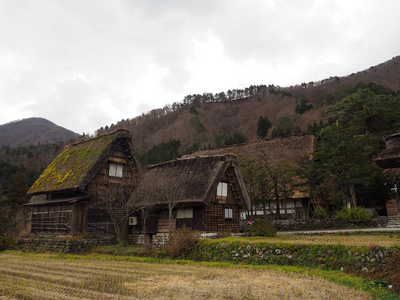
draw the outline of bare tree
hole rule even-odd
[[[131,181],[127,180],[123,180],[117,183],[111,182],[104,184],[98,185],[96,189],[97,193],[97,207],[101,208],[108,212],[115,229],[117,236],[120,241],[127,240],[129,232],[129,227],[128,223],[129,217],[138,209],[127,204],[131,196],[135,189],[136,185]]]
[[[142,178],[139,182],[138,188],[132,193],[128,206],[132,212],[139,212],[141,216],[142,224],[142,234],[146,236],[147,220],[150,213],[154,209],[154,204],[152,201],[152,194],[151,189],[147,188],[146,182]]]
[[[157,184],[157,189],[158,195],[168,207],[169,234],[172,234],[173,211],[177,204],[184,198],[185,190],[185,176],[173,173],[173,174],[168,172],[162,177]]]
[[[284,202],[285,208],[285,215],[287,210],[286,209],[287,199],[293,195],[294,177],[294,171],[292,167],[284,160],[279,161],[274,167],[270,162],[268,155],[264,149],[260,148],[258,150],[261,163],[261,168],[265,170],[270,180],[272,190],[272,194],[275,200],[276,208],[276,216],[279,220],[281,217],[280,210],[281,198]]]
[[[134,207],[136,211],[140,211],[142,217],[143,227],[143,233],[145,233],[147,217],[156,206],[161,208],[167,206],[168,210],[168,221],[169,233],[171,234],[173,230],[173,213],[176,206],[183,198],[185,194],[185,184],[186,180],[184,176],[165,169],[160,172],[153,172],[152,175],[146,174],[132,195],[129,206]]]

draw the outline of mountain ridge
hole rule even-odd
[[[78,138],[80,135],[70,130],[60,126],[44,118],[37,117],[33,117],[20,120],[16,120],[2,125],[0,125],[0,146],[8,146],[12,147],[29,145],[48,144],[63,142],[73,139]]]

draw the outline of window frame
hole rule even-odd
[[[228,183],[222,181],[218,183],[216,194],[216,199],[221,200],[227,200],[228,196]]]
[[[233,208],[227,207],[225,207],[224,210],[224,219],[231,220],[233,219]],[[228,211],[228,215],[227,213]]]
[[[118,178],[122,178],[123,176],[123,164],[112,162],[110,162],[109,165],[109,169],[108,176],[111,177]]]
[[[193,219],[193,207],[188,207],[190,208],[183,208],[177,209],[176,218],[177,219]]]

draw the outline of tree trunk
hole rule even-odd
[[[346,193],[346,188],[343,186],[341,186],[343,201],[343,206],[346,207],[347,207],[348,197],[348,193]]]
[[[142,214],[143,224],[142,233],[144,236],[145,239],[147,237],[145,237],[146,235],[146,217],[147,217],[145,212],[143,208],[141,212]]]
[[[125,218],[121,219],[118,225],[119,229],[119,237],[120,241],[128,241],[129,232],[129,227],[128,218]]]
[[[284,205],[285,219],[287,219],[287,200],[285,195],[284,200]]]
[[[351,207],[353,208],[357,206],[356,197],[354,186],[355,185],[350,185],[348,188],[350,196],[351,203]]]
[[[173,234],[172,233],[172,208],[169,208],[169,235]]]
[[[274,183],[274,190],[276,205],[276,215],[277,219],[280,219],[281,218],[280,213],[280,202],[279,195],[278,184],[276,183]]]
[[[264,219],[268,218],[267,217],[266,212],[266,204],[264,200],[262,203],[263,209]]]

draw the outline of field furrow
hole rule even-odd
[[[167,264],[135,262],[92,257],[85,259],[68,259],[68,256],[62,258],[55,255],[43,254],[16,255],[12,252],[0,254],[0,295],[18,299],[176,299],[318,299],[370,299],[369,295],[364,292],[337,285],[321,278],[280,271],[274,271],[263,269],[235,267],[221,267],[198,264],[190,264],[184,265],[172,263]]]

